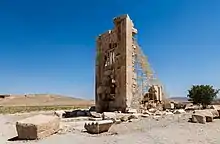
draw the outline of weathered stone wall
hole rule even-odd
[[[132,84],[136,82],[133,78],[135,75],[132,67],[134,63],[133,60],[132,54],[134,50],[133,47],[133,42],[132,38],[133,32],[133,23],[127,14],[114,19],[114,23],[115,25],[114,29],[107,32],[99,36],[97,40],[97,50],[96,71],[96,88],[95,92],[96,98],[96,108],[98,112],[105,111],[116,111],[114,110],[124,111],[130,107],[132,99],[134,89]],[[113,83],[116,87],[115,90],[115,94],[112,95],[112,90],[109,86]],[[114,81],[112,83],[110,81]]]

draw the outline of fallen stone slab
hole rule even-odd
[[[91,117],[96,118],[102,118],[102,114],[95,112],[90,112]]]
[[[113,121],[111,120],[103,120],[101,121],[93,122],[85,123],[84,127],[87,131],[88,133],[93,134],[99,134],[104,132],[108,132],[108,131],[112,125],[113,123]]]
[[[206,120],[206,122],[212,122],[213,121],[213,117],[214,117],[211,111],[207,110],[195,110],[194,113],[195,114],[203,116],[205,116]]]
[[[21,120],[17,122],[16,123],[16,128],[18,136],[18,139],[26,140],[30,140],[41,139],[49,136],[57,132],[59,132],[58,131],[60,127],[60,120],[59,118],[55,116],[43,115],[38,115],[31,117]]]
[[[217,110],[213,109],[207,109],[203,110],[195,110],[194,113],[196,113],[200,112],[208,114],[212,114],[213,118],[219,118],[219,114]]]
[[[65,111],[61,110],[57,111],[55,111],[54,114],[55,115],[59,117],[60,118],[62,118],[65,113]]]
[[[203,115],[193,114],[192,117],[192,119],[191,119],[193,123],[197,123],[206,124],[206,117]]]

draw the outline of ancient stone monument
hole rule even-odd
[[[97,47],[96,52],[97,52],[96,61],[96,77],[95,92],[96,110],[97,112],[110,111],[119,111],[126,112],[130,108],[137,108],[140,104],[141,98],[149,91],[149,87],[154,87],[155,93],[155,100],[161,101],[163,96],[163,91],[161,85],[155,82],[154,74],[150,68],[149,64],[145,56],[138,45],[135,36],[137,32],[132,21],[128,15],[123,15],[118,17],[114,18],[114,28],[98,36],[96,43]]]

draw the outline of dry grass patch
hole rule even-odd
[[[81,108],[88,108],[88,106],[76,106],[78,107],[74,106],[0,106],[0,114],[7,114],[22,113],[28,112],[41,111],[48,111],[63,110],[69,110]]]

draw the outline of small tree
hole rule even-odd
[[[193,101],[194,104],[202,104],[203,108],[204,108],[208,105],[216,98],[219,91],[219,89],[214,89],[213,86],[207,85],[193,85],[191,89],[187,91],[189,92],[188,93],[187,97],[189,97],[189,101]]]

